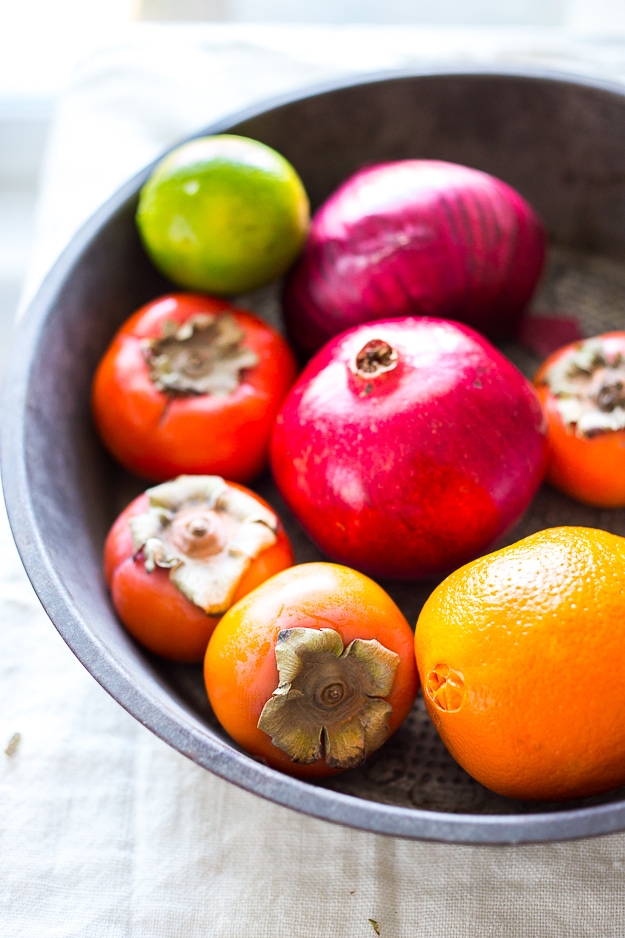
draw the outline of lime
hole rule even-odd
[[[259,287],[279,277],[290,267],[302,248],[309,226],[309,201],[302,182],[292,165],[280,154],[268,146],[250,138],[225,134],[197,138],[176,148],[160,161],[141,190],[136,219],[139,232],[149,256],[157,268],[176,284],[188,289],[220,294],[235,294]]]

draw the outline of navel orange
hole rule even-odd
[[[477,780],[500,795],[523,799],[558,800],[590,796],[625,784],[625,539],[600,530],[574,526],[546,529],[461,567],[442,582],[427,599],[417,623],[415,639],[416,656],[427,709],[445,745],[462,767]]]

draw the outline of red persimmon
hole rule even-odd
[[[251,491],[213,476],[185,476],[149,489],[132,501],[115,521],[105,542],[104,571],[114,606],[122,622],[133,637],[152,652],[173,660],[191,662],[202,661],[210,635],[224,612],[236,601],[265,580],[293,563],[291,546],[278,518],[267,503]]]
[[[188,293],[179,293],[164,296],[140,308],[118,331],[97,368],[92,388],[92,408],[96,426],[104,443],[117,460],[129,470],[152,481],[164,481],[180,474],[217,474],[238,482],[249,482],[264,468],[267,458],[268,440],[274,418],[296,375],[296,360],[282,335],[254,315],[219,299]]]
[[[535,376],[534,382],[548,423],[549,457],[546,477],[554,486],[583,503],[602,508],[625,508],[625,331],[615,331],[565,345],[547,358]]]
[[[207,647],[204,670],[207,692],[216,717],[231,737],[250,753],[275,768],[300,777],[325,776],[359,765],[399,727],[412,707],[418,687],[412,630],[398,607],[380,586],[360,572],[337,564],[319,562],[296,565],[272,577],[229,609],[216,628]]]

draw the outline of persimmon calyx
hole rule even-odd
[[[320,629],[297,627],[279,632],[275,650],[280,683],[263,708],[258,724],[259,728],[271,736],[273,744],[288,754],[295,763],[311,764],[324,757],[328,766],[342,770],[358,766],[389,737],[388,718],[393,708],[385,699],[391,692],[399,663],[399,656],[376,640],[355,639],[345,648],[338,632],[329,628]]]
[[[226,397],[240,385],[242,371],[255,366],[260,360],[254,351],[244,346],[245,334],[231,313],[224,312],[217,314],[199,313],[182,324],[168,321],[164,324],[162,337],[145,340],[143,351],[151,382],[161,391],[172,394],[187,395],[197,395],[210,394],[217,397]]]
[[[169,569],[172,582],[190,600],[210,615],[221,615],[229,608],[238,584],[254,558],[277,541],[278,517],[251,496],[228,484],[219,476],[184,476],[148,489],[149,507],[145,512],[130,519],[135,558],[141,553],[148,573],[158,567]]]
[[[600,433],[625,429],[625,357],[619,352],[609,357],[600,338],[593,338],[581,343],[565,354],[549,368],[544,377],[544,381],[556,399],[556,404],[563,423],[580,437],[591,437]]]

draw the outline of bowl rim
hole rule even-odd
[[[10,525],[20,558],[37,596],[53,624],[76,657],[113,699],[164,742],[221,778],[277,804],[315,818],[372,833],[417,840],[471,844],[519,844],[567,840],[613,833],[625,829],[625,801],[537,812],[481,815],[410,808],[364,799],[292,777],[268,768],[217,736],[201,735],[191,719],[183,725],[146,689],[138,690],[124,661],[84,626],[83,617],[78,614],[45,546],[32,501],[25,458],[26,402],[41,329],[53,311],[59,294],[78,259],[97,236],[101,228],[133,197],[164,153],[118,188],[80,227],[46,275],[17,324],[3,388],[0,427],[0,463],[4,496]],[[601,78],[551,69],[449,66],[434,68],[390,70],[356,74],[311,85],[284,95],[274,96],[222,118],[184,138],[230,132],[244,121],[308,98],[368,84],[410,79],[504,79],[565,85],[598,90],[625,99],[625,85]],[[169,150],[185,141],[179,139]]]

